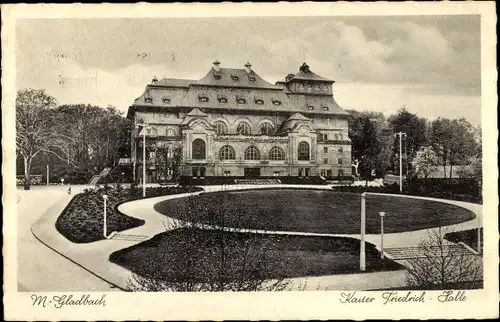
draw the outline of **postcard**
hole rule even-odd
[[[74,4],[2,5],[2,55],[4,299],[5,320],[244,320],[498,318],[498,214],[496,22],[494,2],[388,3],[279,3],[149,4]]]

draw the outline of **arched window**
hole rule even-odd
[[[221,121],[217,121],[216,123],[215,121],[216,133],[219,135],[223,135],[228,133],[228,129],[226,124],[225,123]]]
[[[269,159],[272,160],[285,160],[285,153],[283,149],[277,146],[273,146],[275,147],[272,147],[269,153]]]
[[[263,123],[261,126],[261,134],[264,135],[268,135],[268,136],[273,134],[274,133],[274,129],[272,125],[269,123]]]
[[[251,135],[251,129],[249,124],[245,122],[240,122],[237,127],[237,132],[238,134],[247,135]]]
[[[169,128],[168,130],[167,128],[167,136],[168,136],[170,137],[175,135],[175,133],[173,129]]]
[[[299,143],[298,148],[298,160],[310,160],[310,156],[309,145],[307,142],[303,141]]]
[[[236,155],[235,150],[232,146],[228,145],[222,146],[219,152],[219,156],[220,160],[234,160],[236,159]]]
[[[260,160],[260,152],[258,148],[254,146],[248,146],[250,147],[246,148],[244,156],[245,158],[245,160]]]
[[[343,161],[343,159],[341,158],[338,159],[338,164],[341,165],[342,165]]]
[[[343,152],[343,148],[341,147],[338,148],[338,153],[342,154],[341,153]]]
[[[201,139],[195,139],[192,143],[192,159],[205,159],[206,154],[205,153],[205,142]]]

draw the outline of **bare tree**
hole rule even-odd
[[[444,238],[445,233],[441,227],[429,230],[429,238],[422,241],[419,245],[423,254],[421,258],[416,258],[408,260],[406,276],[406,284],[412,288],[447,289],[454,288],[457,284],[478,281],[482,280],[482,258],[474,254],[463,248],[445,241]]]
[[[189,197],[183,206],[177,208],[179,213],[174,216],[184,221],[175,220],[166,228],[169,235],[168,241],[158,246],[154,263],[149,263],[147,271],[140,274],[134,273],[128,284],[129,289],[133,291],[278,291],[286,289],[289,283],[282,274],[276,275],[276,271],[286,271],[287,263],[278,261],[277,250],[266,236],[253,232],[236,229],[224,228],[228,216],[232,217],[231,222],[236,224],[241,213],[230,212],[224,194],[215,194],[209,198]],[[202,210],[205,219],[203,224],[190,224],[189,220],[195,220],[189,215]]]
[[[50,153],[65,161],[65,159],[59,155],[58,142],[59,135],[56,130],[55,117],[53,109],[56,105],[55,98],[47,94],[43,90],[25,89],[17,93],[16,102],[16,152],[23,157],[24,165],[24,190],[30,190],[30,174],[32,161],[40,152]]]

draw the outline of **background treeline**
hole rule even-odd
[[[441,118],[431,121],[413,114],[402,108],[396,114],[386,118],[381,112],[376,112],[348,110],[350,114],[349,123],[349,136],[352,141],[352,159],[360,162],[358,170],[361,178],[370,177],[375,169],[375,177],[382,177],[388,173],[399,175],[399,138],[394,135],[399,132],[407,133],[402,141],[403,159],[402,165],[403,175],[409,178],[415,177],[426,178],[432,176],[441,167],[444,173],[443,177],[452,178],[453,166],[461,166],[458,175],[462,177],[480,177],[482,148],[481,150],[481,127],[476,128],[465,119],[451,119]]]
[[[117,165],[120,157],[130,157],[130,123],[117,108],[112,106],[102,107],[86,104],[58,105],[55,99],[41,90],[26,89],[18,92],[16,100],[16,130],[17,174],[23,174],[27,183],[31,174],[45,175],[49,164],[51,182],[59,182],[60,178],[69,173],[78,178],[85,183],[95,174],[99,174],[105,167],[113,167]]]
[[[81,177],[81,183],[86,183],[92,176],[100,173],[105,167],[114,168],[118,165],[119,158],[130,158],[130,121],[113,106],[101,107],[87,104],[65,105],[58,105],[55,98],[50,96],[43,90],[25,89],[18,92],[16,100],[16,132],[17,174],[24,174],[24,182],[29,182],[30,174],[45,175],[47,165],[50,165],[51,181],[57,183],[65,172],[73,172],[72,177]],[[399,132],[407,133],[402,142],[403,158],[402,167],[404,176],[409,180],[419,178],[426,180],[434,175],[440,167],[444,170],[444,178],[449,178],[456,172],[460,178],[476,179],[481,187],[482,167],[481,128],[477,128],[464,119],[453,119],[439,118],[432,121],[417,116],[402,108],[395,114],[388,117],[379,112],[349,110],[349,136],[352,142],[352,160],[358,160],[358,175],[364,180],[383,177],[387,174],[399,175],[399,138],[394,135]],[[457,166],[461,166],[458,171],[453,172]]]

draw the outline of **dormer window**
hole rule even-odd
[[[256,98],[255,101],[256,104],[259,105],[263,105],[264,103],[264,101],[262,99],[258,98]]]
[[[239,81],[239,76],[235,75],[231,75],[231,79],[234,81]]]
[[[328,86],[327,85],[323,85],[322,88],[323,91],[328,91]]]
[[[168,98],[163,98],[163,103],[166,104],[170,104],[171,100]]]
[[[200,102],[208,102],[209,100],[207,96],[203,95],[199,95],[198,97]]]
[[[214,72],[214,77],[216,80],[220,80],[221,78],[221,74],[218,72]]]
[[[238,97],[237,96],[237,100],[236,98],[238,104],[245,104],[246,102],[246,100],[244,98]]]
[[[255,76],[249,76],[249,80],[252,82],[254,82],[256,80]]]
[[[316,85],[315,88],[315,90],[320,90],[320,86],[318,85]]]
[[[277,106],[281,105],[281,101],[277,100],[272,100],[273,104],[273,105]]]
[[[314,106],[312,105],[307,105],[308,110],[314,110]]]
[[[145,103],[150,103],[151,105],[152,101],[152,98],[150,97],[146,97],[145,99]]]
[[[324,111],[328,111],[329,109],[329,107],[327,106],[322,106],[322,107]]]
[[[227,98],[225,97],[218,97],[218,101],[221,103],[227,103]]]
[[[308,88],[309,93],[312,89],[312,85],[309,84],[308,87]]]

